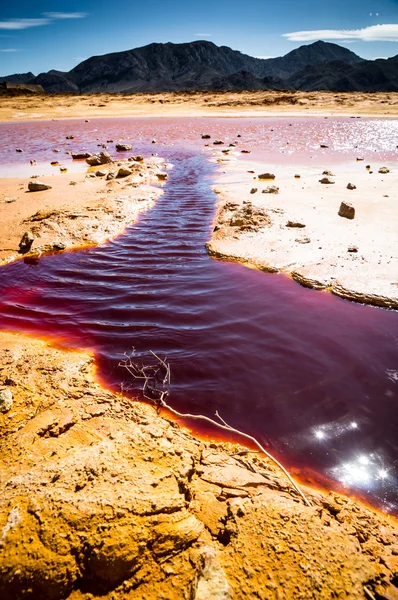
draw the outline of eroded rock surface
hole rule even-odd
[[[398,528],[396,522],[340,495],[304,489],[313,506],[306,506],[280,471],[268,460],[237,445],[203,442],[157,413],[155,409],[104,389],[96,382],[93,359],[86,354],[55,349],[43,342],[9,334],[0,334],[0,388],[12,390],[14,401],[11,411],[0,414],[0,478],[3,486],[0,501],[0,597],[4,600],[34,599],[49,600],[78,600],[173,599],[220,600],[256,598],[366,599],[366,588],[378,598],[395,598],[398,573]]]

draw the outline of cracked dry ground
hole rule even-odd
[[[194,599],[198,600],[254,598],[271,599],[382,598],[392,600],[398,598],[398,528],[395,521],[342,496],[305,489],[313,506],[308,508],[269,461],[239,446],[203,442],[156,413],[154,408],[107,391],[96,382],[94,360],[87,354],[56,349],[43,342],[3,332],[0,336],[0,387],[12,390],[14,402],[10,412],[1,414],[0,469],[2,493],[0,501],[0,596],[2,600],[28,598],[45,600],[122,599]]]

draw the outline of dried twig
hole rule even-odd
[[[132,360],[135,352],[133,348],[133,353],[129,355],[125,354],[125,359],[118,364],[126,369],[134,379],[143,380],[142,395],[159,407],[165,408],[173,414],[181,418],[205,421],[218,428],[226,431],[235,433],[253,442],[259,449],[263,453],[276,465],[280,468],[294,488],[308,506],[312,506],[310,502],[284,466],[258,442],[256,438],[240,430],[233,427],[226,422],[216,410],[216,417],[220,420],[217,421],[207,416],[187,413],[181,413],[168,404],[166,400],[170,392],[170,384],[171,380],[170,367],[166,356],[163,360],[151,350],[151,354],[157,359],[157,364],[153,365],[140,365]]]

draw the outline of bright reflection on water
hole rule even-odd
[[[101,377],[117,390],[130,383],[117,366],[121,355],[134,345],[144,361],[151,350],[170,359],[173,383],[170,401],[179,410],[213,415],[217,411],[232,425],[253,434],[297,474],[324,485],[354,492],[386,510],[396,512],[398,449],[398,313],[349,303],[326,293],[305,289],[286,277],[261,273],[237,264],[216,261],[206,256],[205,243],[210,237],[216,199],[210,188],[216,166],[207,160],[212,148],[206,148],[199,134],[208,133],[252,150],[251,157],[301,164],[315,161],[327,167],[334,161],[362,156],[393,160],[398,134],[397,121],[345,119],[224,119],[171,120],[118,119],[108,120],[0,125],[0,133],[10,146],[1,159],[19,168],[31,158],[46,162],[53,160],[52,148],[96,151],[103,140],[133,140],[133,153],[149,154],[155,151],[174,163],[163,197],[124,234],[109,244],[83,252],[71,252],[42,258],[36,265],[19,262],[0,269],[0,328],[56,337],[66,345],[94,348]],[[73,144],[64,138],[71,133],[75,136]],[[14,152],[17,146],[24,148],[23,156]],[[320,143],[327,143],[330,149],[320,150]],[[159,139],[155,149],[150,140]]]

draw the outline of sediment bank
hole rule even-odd
[[[367,166],[362,160],[326,168],[249,163],[230,163],[215,188],[220,199],[212,237],[207,246],[209,255],[227,260],[236,260],[253,265],[264,271],[287,274],[306,287],[329,291],[345,299],[388,308],[398,309],[398,256],[396,252],[398,224],[395,190],[398,180],[395,164],[388,164],[386,173],[378,172],[386,166],[378,160]],[[355,209],[355,217],[351,219],[338,215],[342,203]],[[258,178],[266,170],[271,171],[269,179]]]
[[[242,446],[203,442],[156,412],[155,408],[103,389],[97,382],[93,357],[83,352],[69,352],[52,347],[48,343],[12,334],[0,333],[0,388],[12,395],[12,405],[0,415],[0,476],[4,486],[0,504],[0,589],[3,600],[30,598],[81,600],[96,597],[112,600],[135,598],[192,598],[199,600],[258,597],[289,599],[293,597],[325,599],[335,595],[359,599],[369,598],[369,592],[383,599],[396,598],[398,527],[395,521],[343,496],[304,488],[313,506],[307,507],[275,466],[259,454],[246,451]]]

